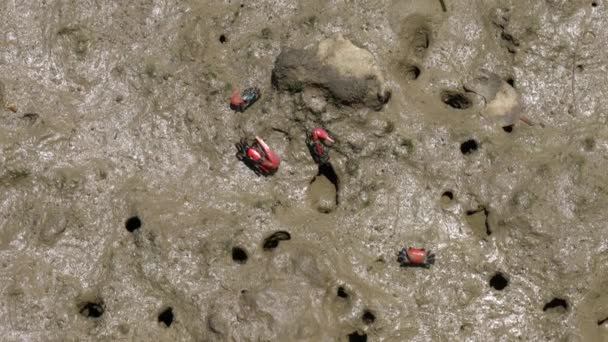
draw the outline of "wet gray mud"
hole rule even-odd
[[[487,1],[451,0],[432,0],[356,1],[206,1],[134,0],[130,1],[6,0],[0,2],[0,329],[1,341],[608,341],[608,174],[608,86],[607,80],[608,4],[605,0]],[[320,42],[340,35],[371,55],[379,73],[348,85],[352,91],[342,94],[331,73],[321,73],[303,83],[272,84],[276,58],[286,49],[312,51]],[[283,158],[275,176],[258,177],[235,157],[234,142],[259,135]],[[320,172],[304,145],[306,130],[322,125],[337,141],[330,153],[334,173]],[[437,261],[430,269],[398,267],[397,252],[407,246],[433,250]],[[263,97],[243,113],[232,112],[228,105],[233,88],[260,87]],[[370,85],[391,91],[390,99],[366,91]],[[474,82],[487,73],[501,78]]]

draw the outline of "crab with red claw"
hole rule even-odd
[[[306,144],[315,163],[320,164],[325,164],[329,162],[329,147],[335,142],[323,128],[317,128],[307,134]]]
[[[435,261],[435,255],[431,251],[427,251],[424,249],[420,249],[408,247],[407,249],[403,248],[398,254],[397,260],[400,264],[401,267],[423,267],[428,269]]]
[[[243,112],[260,98],[261,94],[259,88],[255,87],[244,89],[243,94],[239,95],[238,89],[234,89],[230,104],[230,108],[238,112]]]
[[[236,157],[252,170],[259,176],[269,176],[274,174],[278,170],[280,163],[280,157],[273,151],[269,147],[262,139],[256,136],[254,142],[250,145],[245,138],[240,141],[241,142],[235,144],[237,150]]]

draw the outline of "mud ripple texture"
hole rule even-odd
[[[602,0],[491,1],[445,0],[446,13],[438,1],[181,1],[159,0],[105,1],[0,1],[0,104],[9,109],[0,111],[0,334],[5,341],[337,341],[410,341],[608,341],[608,225],[608,169],[607,4]],[[326,99],[323,90],[276,90],[270,80],[277,56],[287,49],[308,49],[339,34],[372,55],[393,97],[379,110]],[[505,131],[481,115],[485,99],[463,88],[484,69],[499,76],[519,92],[523,113],[534,125],[519,123]],[[234,143],[243,136],[261,135],[284,159],[274,177],[258,178],[234,157]],[[338,140],[331,156],[338,184],[335,203],[330,203],[335,190],[312,162],[305,147],[305,130],[321,124]],[[434,250],[438,260],[430,270],[398,267],[395,253],[407,245]],[[233,87],[260,86],[264,96],[244,113],[233,113],[227,106]],[[264,249],[264,241],[279,230],[290,234],[273,247]],[[132,225],[126,230],[126,220],[137,215],[142,226]]]

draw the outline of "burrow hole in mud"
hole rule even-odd
[[[364,333],[360,335],[359,332],[355,331],[348,335],[349,342],[367,342],[367,335]]]
[[[219,38],[220,43],[222,43],[222,44],[226,42],[227,40],[226,36],[223,34],[221,34]]]
[[[492,234],[492,230],[489,221],[489,210],[484,206],[479,206],[478,209],[466,211],[466,219],[474,233],[480,238],[484,238]]]
[[[489,282],[489,285],[493,288],[499,291],[501,291],[505,289],[508,285],[508,279],[500,272],[496,272],[492,277]]]
[[[460,147],[461,153],[465,155],[470,154],[477,150],[479,146],[475,139],[470,139],[462,143]]]
[[[138,216],[135,216],[128,218],[125,223],[125,228],[131,233],[138,229],[142,226],[142,223],[139,217]]]
[[[98,318],[102,316],[105,310],[104,305],[102,301],[98,301],[96,302],[86,302],[81,304],[80,307],[80,311],[79,309],[80,314],[88,318]]]
[[[289,232],[285,231],[278,231],[265,238],[263,244],[263,249],[268,251],[277,248],[281,240],[282,241],[286,241],[291,239],[291,236]]]
[[[510,125],[502,127],[503,131],[507,133],[512,133],[513,131],[514,125]]]
[[[420,68],[414,65],[409,65],[411,66],[407,66],[405,70],[405,76],[407,80],[415,80],[420,76],[421,72]]]
[[[584,66],[581,64],[580,64],[576,66],[577,71],[579,72],[583,72],[584,70]]]
[[[466,109],[472,106],[472,102],[467,96],[462,93],[453,91],[443,91],[441,94],[441,98],[442,102],[452,108],[462,110]]]
[[[597,7],[598,3],[597,5],[597,1],[596,3],[595,1],[591,3],[592,7]]]
[[[335,201],[336,205],[339,205],[339,177],[331,163],[323,163],[318,166],[318,172],[316,176],[312,179],[311,184],[320,176],[324,176],[334,186],[335,190]],[[321,211],[327,213],[329,212]]]
[[[341,298],[348,298],[349,296],[344,287],[343,286],[339,286],[337,290],[337,296]]]
[[[168,307],[168,308],[162,311],[158,316],[158,322],[163,323],[166,327],[170,327],[173,322],[174,318],[174,315],[171,307]]]
[[[597,325],[600,326],[601,326],[608,322],[608,317],[605,318],[597,321]]]
[[[370,311],[369,310],[365,310],[362,316],[362,320],[364,323],[369,325],[370,324],[374,323],[376,318],[374,314]]]
[[[510,77],[506,79],[506,82],[513,87],[515,87],[515,81],[513,77]]]
[[[335,170],[331,164],[332,163],[323,163],[325,164],[320,164],[318,168],[318,172],[317,176],[321,175],[326,177],[335,187],[337,193],[339,186],[339,178]]]
[[[555,297],[557,298],[554,298],[550,301],[545,304],[543,308],[543,311],[547,311],[553,309],[557,309],[561,308],[565,310],[567,310],[569,306],[567,301],[565,299],[559,298]]]
[[[232,259],[237,263],[241,264],[245,264],[248,258],[248,256],[246,250],[242,248],[237,246],[232,248]]]
[[[440,204],[444,207],[446,207],[450,205],[454,199],[454,195],[453,192],[448,190],[443,192],[440,199]]]

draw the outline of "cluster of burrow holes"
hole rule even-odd
[[[468,109],[472,104],[466,95],[456,92],[446,91],[441,94],[442,101],[453,109]],[[85,302],[80,305],[80,313],[86,317],[94,319],[101,317],[105,310],[103,300],[99,299],[94,302]],[[263,249],[270,250],[276,248],[281,240],[291,240],[291,235],[285,231],[278,231],[266,238],[263,243]],[[501,272],[496,272],[489,280],[488,285],[498,291],[504,290],[509,284],[508,277]],[[173,307],[165,307],[158,315],[158,322],[169,328],[174,320]],[[556,297],[544,305],[542,310],[561,309],[565,311],[570,307],[566,299]],[[248,257],[247,252],[243,247],[234,246],[231,251],[233,261],[240,264],[246,264]],[[462,154],[466,155],[474,153],[479,147],[478,141],[470,139],[461,144],[460,149]],[[128,218],[125,224],[126,229],[132,233],[141,228],[142,222],[138,216]],[[490,236],[491,230],[487,221],[488,209],[483,207],[465,212],[468,217],[482,212],[486,218],[486,234]],[[350,342],[367,342],[367,334],[356,331],[347,335]],[[361,319],[365,324],[370,325],[377,319],[371,310],[364,310]],[[336,293],[337,297],[347,300],[349,296],[344,286],[338,286]],[[329,180],[337,186],[337,176],[335,172],[322,170],[318,174],[331,175]],[[451,191],[447,191],[442,194],[442,198],[451,200],[455,197]],[[513,125],[503,127],[504,131],[510,134],[513,130]],[[223,33],[218,40],[223,44],[228,40]],[[598,325],[602,325],[608,321],[608,317],[597,322]],[[420,70],[416,67],[414,79],[419,76]],[[510,78],[506,81],[514,87],[514,79]],[[593,6],[598,6],[594,1]]]

